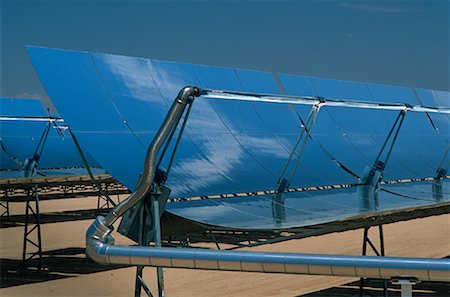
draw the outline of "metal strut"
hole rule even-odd
[[[443,159],[436,172],[436,175],[434,179],[432,184],[432,188],[433,198],[438,202],[439,202],[443,199],[443,195],[442,182],[445,177],[446,179],[448,165],[449,167],[450,160],[447,160],[448,155],[450,150],[450,145],[447,149]]]
[[[92,183],[95,185],[98,190],[97,213],[104,209],[109,210],[110,208],[110,203],[115,208],[116,204],[109,195],[107,189],[102,188],[101,184],[96,180],[92,172],[87,160],[79,143],[77,139],[69,127],[68,130],[69,132],[81,159],[86,170],[87,171]]]
[[[52,126],[52,125],[51,121],[49,121],[44,129],[38,144],[35,150],[33,155],[30,159],[28,158],[27,157],[22,166],[24,173],[23,172],[24,177],[32,177],[36,175],[37,173],[38,164],[44,148],[50,130]]]
[[[290,183],[294,175],[297,170],[303,153],[319,112],[321,107],[323,106],[323,101],[313,105],[308,115],[306,122],[304,123],[292,150],[282,169],[280,176],[277,181],[277,191],[272,197],[272,203],[271,203],[273,219],[277,226],[280,226],[285,219],[284,192],[288,190],[290,186]],[[287,169],[291,166],[290,170]],[[294,157],[295,161],[293,162]]]
[[[380,183],[383,178],[385,168],[393,149],[402,125],[405,116],[408,109],[406,108],[401,110],[396,119],[372,166],[366,167],[364,175],[361,181],[362,185],[358,189],[361,204],[360,208],[366,211],[378,210],[378,193],[380,189]]]

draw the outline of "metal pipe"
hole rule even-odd
[[[162,125],[151,144],[147,152],[143,176],[134,192],[117,206],[105,217],[99,216],[89,228],[86,235],[86,252],[94,261],[104,264],[121,264],[145,266],[235,271],[325,275],[340,276],[388,278],[396,276],[411,276],[421,280],[440,281],[450,281],[450,259],[433,259],[354,256],[256,252],[242,251],[222,251],[212,250],[132,246],[115,246],[112,231],[112,224],[127,210],[148,194],[151,189],[156,169],[156,158],[160,149],[170,132],[176,125],[179,114],[183,112],[187,102],[194,96],[202,96],[200,89],[193,87],[186,87],[178,95]]]
[[[344,98],[327,98],[312,96],[296,96],[269,94],[263,94],[243,92],[202,89],[202,97],[208,99],[237,100],[275,103],[290,104],[313,105],[321,103],[326,106],[344,107],[389,110],[407,110],[417,112],[439,113],[450,114],[450,108],[444,107],[434,107],[419,105],[413,105],[401,103],[393,103],[355,100]]]
[[[280,253],[196,249],[147,247],[139,246],[115,246],[102,241],[100,236],[111,231],[104,225],[104,218],[99,216],[87,232],[87,253],[97,262],[104,264],[119,264],[148,266],[232,271],[322,275],[353,277],[368,277],[386,279],[398,276],[414,277],[420,280],[431,281],[450,281],[450,259],[435,259],[365,256],[322,255],[308,254]]]
[[[0,116],[0,121],[27,121],[46,122],[60,122],[64,123],[64,121],[62,118],[43,116],[34,116],[36,117],[30,116]]]
[[[135,190],[131,193],[129,197],[124,200],[119,204],[106,216],[105,221],[106,226],[110,226],[127,210],[134,206],[138,201],[144,197],[150,192],[155,175],[156,169],[156,158],[161,147],[164,143],[171,130],[176,126],[178,117],[184,110],[188,102],[192,97],[200,95],[200,89],[196,87],[184,87],[179,93],[176,99],[172,105],[165,119],[148,149],[146,154],[143,174]]]

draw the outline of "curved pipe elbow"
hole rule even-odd
[[[90,258],[97,263],[105,265],[110,263],[106,254],[106,245],[100,242],[93,242],[92,240],[90,243],[88,238],[87,240],[86,251],[86,255]]]
[[[112,229],[105,225],[105,218],[101,216],[98,216],[88,229],[86,235],[86,255],[96,262],[102,264],[110,264],[109,258],[107,254],[108,245],[114,244],[114,238],[111,233]]]

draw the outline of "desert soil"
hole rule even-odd
[[[7,286],[3,283],[0,296],[133,296],[135,269],[131,267],[111,269],[104,267],[99,268],[94,264],[84,259],[83,253],[85,231],[93,220],[86,219],[82,220],[42,224],[43,248],[46,253],[45,261],[51,263],[49,275],[39,282],[23,281],[24,284]],[[334,277],[231,272],[205,271],[182,269],[165,269],[165,282],[166,296],[296,296],[347,283],[356,279]],[[449,214],[384,225],[386,255],[393,256],[424,257],[438,258],[450,255],[450,214]],[[353,230],[252,248],[251,250],[265,251],[311,253],[357,255],[361,254],[363,230]],[[9,263],[20,263],[24,228],[19,226],[0,229],[0,254],[2,267]],[[79,198],[41,201],[41,213],[79,209],[95,209],[97,201],[96,197]],[[146,268],[144,277],[154,292],[155,286],[155,268]],[[24,204],[15,202],[11,208],[12,214],[23,214]],[[378,244],[376,228],[372,228],[374,242]],[[122,237],[118,236],[117,243],[129,243]],[[65,254],[60,251],[73,251]],[[16,272],[7,270],[10,275]],[[2,282],[7,280],[2,275]],[[6,269],[2,268],[3,275]],[[19,280],[22,276],[16,275]]]

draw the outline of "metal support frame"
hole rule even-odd
[[[213,98],[209,92],[195,87],[185,87],[178,94],[148,149],[145,160],[143,172],[134,191],[104,217],[98,216],[86,232],[86,253],[96,262],[106,264],[112,263],[145,266],[240,271],[273,273],[310,274],[341,276],[366,277],[377,276],[382,279],[404,275],[416,276],[422,280],[443,280],[446,276],[446,272],[450,267],[450,261],[443,259],[433,259],[359,256],[292,254],[263,252],[211,250],[205,249],[184,249],[165,247],[158,247],[128,246],[114,245],[113,224],[126,212],[158,189],[155,180],[156,173],[160,163],[157,160],[159,155],[161,160],[166,148],[160,153],[162,146],[170,140],[184,112],[186,105],[196,97],[206,95],[205,97]],[[159,231],[159,211],[154,211],[154,229]],[[404,111],[405,105],[391,107],[395,109],[400,108]],[[187,115],[178,136],[181,137]],[[158,206],[158,202],[153,201],[152,205],[155,210]],[[159,240],[157,232],[155,232],[155,246]],[[170,163],[176,150],[176,144]],[[387,267],[395,269],[382,270]],[[166,174],[170,171],[170,164]],[[382,252],[384,255],[384,242]]]
[[[372,166],[367,168],[364,176],[362,179],[362,185],[358,189],[361,200],[361,208],[365,210],[374,210],[378,209],[378,192],[381,188],[380,183],[383,180],[384,170],[392,152],[408,109],[408,107],[400,111],[391,128]],[[372,250],[377,256],[385,256],[383,228],[381,224],[378,226],[380,245],[380,250],[379,252],[368,236],[368,232],[371,226],[365,226],[364,229],[362,253],[364,257],[367,253],[367,245],[368,243]],[[360,278],[360,297],[362,297],[365,280],[364,278]],[[387,281],[383,280],[384,297],[388,297]]]
[[[153,239],[155,247],[161,247],[162,245],[161,229],[160,224],[160,206],[159,202],[161,192],[158,190],[159,185],[155,183],[153,188],[157,190],[151,192],[142,205],[139,209],[141,218],[139,222],[142,222],[140,226],[138,242],[140,246],[148,246],[149,244],[146,232],[146,221],[149,216],[152,218],[153,228]],[[145,266],[137,266],[136,272],[135,289],[135,297],[141,296],[141,291],[143,288],[147,295],[153,297],[143,277],[143,273]],[[156,270],[157,274],[158,296],[165,296],[164,285],[164,275],[162,267],[157,267]],[[151,210],[143,204],[150,202]]]
[[[378,227],[379,239],[380,243],[379,250],[377,248],[374,243],[370,240],[369,235],[369,229],[374,226],[365,226],[364,229],[363,238],[362,251],[362,255],[365,256],[367,255],[367,245],[369,245],[372,250],[375,254],[377,256],[385,256],[385,249],[384,238],[383,225],[379,224]],[[360,278],[359,292],[359,296],[362,297],[364,292],[364,286],[366,279],[367,278]],[[384,297],[388,297],[388,289],[387,280],[383,279],[383,295]]]
[[[29,267],[30,260],[31,260],[37,257],[38,259],[38,263],[37,267],[39,271],[44,269],[42,250],[41,226],[40,221],[39,196],[37,186],[36,186],[28,190],[26,204],[25,220],[24,231],[23,244],[22,259],[21,268],[25,269]],[[31,253],[31,254],[28,258],[27,254],[27,250],[28,246],[32,249],[34,247],[37,251]],[[34,233],[36,238],[37,239],[32,239]],[[34,199],[34,209],[32,203],[32,202]],[[30,218],[33,216],[34,220]]]
[[[25,213],[25,219],[24,232],[21,268],[28,268],[30,261],[37,256],[38,258],[38,263],[37,267],[39,271],[44,269],[42,253],[42,245],[41,230],[39,204],[39,191],[37,186],[28,189],[27,193]],[[34,153],[31,159],[26,159],[23,165],[24,173],[24,177],[32,177],[36,175],[39,161],[45,147],[46,141],[52,125],[52,121],[49,121],[45,127]],[[27,257],[27,248],[30,245],[38,250],[30,255],[32,256]],[[34,198],[35,205],[33,210],[31,202],[33,196]],[[36,240],[31,239],[35,230],[36,232]],[[30,223],[30,216],[34,216],[34,223]],[[30,229],[29,228],[29,224],[35,224]]]
[[[0,216],[3,223],[3,219],[5,222],[9,222],[10,218],[9,200],[8,189],[5,189],[3,198],[4,199],[0,200],[0,209],[2,209],[1,215]]]

